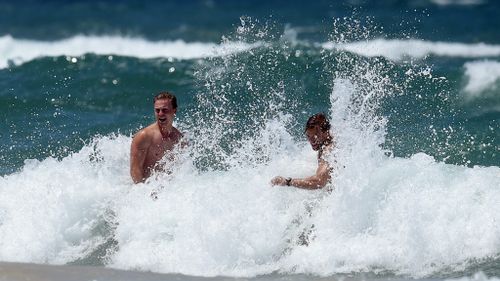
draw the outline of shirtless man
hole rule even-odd
[[[152,170],[161,170],[159,162],[167,152],[172,151],[175,145],[179,143],[182,137],[182,133],[173,126],[173,121],[176,113],[177,105],[176,97],[170,93],[166,92],[162,92],[154,97],[154,109],[156,122],[143,129],[136,133],[131,144],[130,163],[130,173],[134,183],[139,183],[145,181],[151,174]]]
[[[333,150],[334,144],[332,137],[330,134],[330,124],[326,117],[323,113],[319,113],[310,117],[307,122],[305,132],[306,136],[314,151],[318,151],[318,167],[315,174],[309,177],[303,178],[294,178],[278,176],[272,179],[271,185],[292,186],[304,189],[308,189],[310,190],[323,188],[329,181],[331,177],[330,173],[331,168],[324,156]]]

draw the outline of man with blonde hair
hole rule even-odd
[[[133,138],[130,155],[130,172],[133,182],[137,183],[145,181],[151,174],[155,170],[161,170],[159,163],[166,153],[173,150],[175,146],[179,143],[183,135],[180,131],[173,126],[173,122],[177,108],[177,101],[175,96],[168,92],[162,92],[154,97],[154,110],[156,121],[147,127],[137,132]]]

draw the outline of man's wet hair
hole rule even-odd
[[[319,126],[323,130],[321,131],[326,131],[330,130],[331,125],[324,113],[319,113],[312,115],[307,121],[305,130]]]
[[[172,107],[175,109],[177,108],[177,101],[175,95],[172,94],[172,93],[165,91],[157,94],[153,99],[153,103],[155,103],[157,100],[166,99],[170,100],[171,102]]]

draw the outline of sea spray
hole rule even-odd
[[[237,40],[246,44],[259,44],[259,47],[240,54],[234,54],[230,51],[225,51],[230,55],[219,57],[215,57],[203,62],[195,74],[204,88],[197,96],[197,107],[189,114],[194,117],[187,121],[187,126],[197,137],[193,141],[197,156],[206,167],[227,167],[242,161],[252,164],[265,163],[272,155],[274,149],[279,149],[279,142],[274,141],[262,143],[254,140],[257,135],[269,135],[269,132],[262,129],[270,122],[276,122],[291,129],[297,125],[291,116],[308,105],[299,103],[304,96],[304,90],[292,73],[305,72],[301,67],[310,64],[300,55],[292,56],[289,42],[273,33],[272,25],[260,24],[251,18],[243,17],[235,33],[223,38],[221,45],[225,48],[232,48],[228,43]],[[250,152],[254,157],[246,158]],[[296,95],[296,99],[287,98]]]
[[[127,148],[131,139],[121,136],[116,137],[98,137],[79,151],[59,160],[50,157],[42,161],[34,160],[27,160],[22,171],[3,177],[0,204],[4,214],[0,223],[0,237],[1,259],[5,261],[48,263],[62,264],[84,258],[92,253],[112,237],[112,229],[99,229],[103,226],[112,227],[112,213],[114,200],[125,192],[130,185],[127,173]],[[103,263],[99,259],[104,258],[105,253],[89,263],[94,264]]]

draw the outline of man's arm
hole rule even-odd
[[[330,167],[327,161],[320,159],[318,167],[316,171],[315,175],[305,178],[301,178],[289,179],[279,176],[274,178],[271,182],[274,185],[281,185],[283,186],[288,185],[293,186],[299,188],[311,190],[324,188],[323,187],[327,184],[331,177],[330,172]]]
[[[132,179],[135,183],[139,183],[145,181],[144,167],[144,163],[146,158],[148,146],[149,145],[148,138],[146,132],[142,130],[136,134],[133,138],[131,146],[130,159],[130,172]]]

